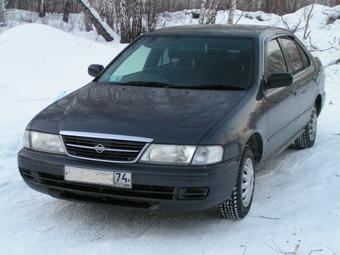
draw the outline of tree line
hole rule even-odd
[[[171,11],[179,11],[185,9],[196,9],[193,13],[193,18],[197,18],[201,24],[214,24],[218,10],[229,10],[229,14],[228,24],[234,24],[234,13],[236,8],[245,11],[262,11],[275,13],[281,15],[293,12],[300,8],[309,4],[315,3],[327,5],[331,6],[340,4],[340,0],[254,0],[157,0],[0,0],[0,25],[4,23],[4,15],[5,9],[20,9],[38,12],[40,17],[44,17],[47,13],[63,13],[63,21],[68,22],[70,13],[85,12],[85,25],[87,30],[91,30],[94,26],[96,29],[107,41],[114,40],[114,36],[110,28],[121,36],[121,41],[125,43],[130,42],[143,32],[152,31],[155,27],[158,14],[162,12]]]
[[[268,12],[272,12],[278,14],[284,14],[293,12],[302,7],[314,3],[332,6],[340,4],[340,0],[242,0],[238,0],[237,3],[238,8],[247,11],[255,11],[260,10]],[[63,13],[66,2],[70,2],[70,7],[71,13],[79,13],[82,9],[78,0],[6,0],[0,0],[3,2],[7,2],[6,7],[34,11],[36,11],[41,2],[43,1],[47,12],[52,12]],[[157,0],[157,7],[159,12],[170,11],[179,11],[185,9],[199,9],[203,0]],[[114,4],[119,4],[120,0],[89,0],[89,2],[95,9],[103,9],[103,6],[110,2]],[[219,9],[227,9],[230,5],[231,0],[219,0]]]

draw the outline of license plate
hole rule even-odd
[[[132,177],[131,173],[127,172],[119,171],[106,171],[89,169],[79,168],[75,167],[65,166],[64,177],[65,181],[92,184],[102,185],[115,187],[119,188],[132,189]]]

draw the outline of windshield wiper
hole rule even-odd
[[[160,82],[155,82],[157,81],[152,82],[142,81],[131,81],[129,82],[121,82],[123,83],[118,82],[114,82],[114,84],[122,85],[137,86],[151,87],[168,88],[188,89],[209,90],[247,90],[244,88],[238,87],[225,85],[221,84],[210,84],[194,85],[190,86],[180,85],[176,85]]]
[[[197,85],[189,87],[187,88],[194,89],[211,90],[246,90],[245,88],[232,86],[220,84],[205,84],[201,85]]]
[[[137,86],[154,87],[162,87],[169,88],[176,87],[175,85],[167,84],[169,83],[158,82],[154,82],[138,81],[130,81],[132,82],[120,83],[118,84],[125,85]]]

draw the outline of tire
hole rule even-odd
[[[255,165],[254,156],[250,148],[246,147],[242,154],[238,176],[237,181],[232,194],[230,198],[219,205],[220,212],[225,219],[232,220],[239,220],[245,217],[248,213],[251,207],[254,192],[255,180]],[[248,180],[248,184],[246,184],[246,180]],[[242,187],[242,184],[247,185]],[[246,195],[246,190],[247,192],[248,195]],[[247,187],[247,189],[244,188]]]
[[[317,110],[315,106],[314,105],[313,110],[310,119],[309,123],[306,126],[304,131],[301,135],[301,136],[296,139],[295,142],[295,147],[298,149],[305,149],[313,147],[314,144],[316,139],[317,131],[317,117],[318,119]]]

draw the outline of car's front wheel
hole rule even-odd
[[[316,107],[314,107],[311,115],[309,123],[306,126],[301,136],[297,138],[297,139],[295,142],[295,147],[298,149],[302,149],[311,148],[314,144],[316,139],[317,131],[317,122],[318,116]]]
[[[250,209],[252,203],[254,191],[255,179],[255,165],[254,156],[250,148],[246,147],[242,155],[241,159],[239,172],[237,182],[235,186],[232,194],[230,198],[219,205],[222,216],[226,219],[235,220],[239,220],[245,217],[248,213]]]

